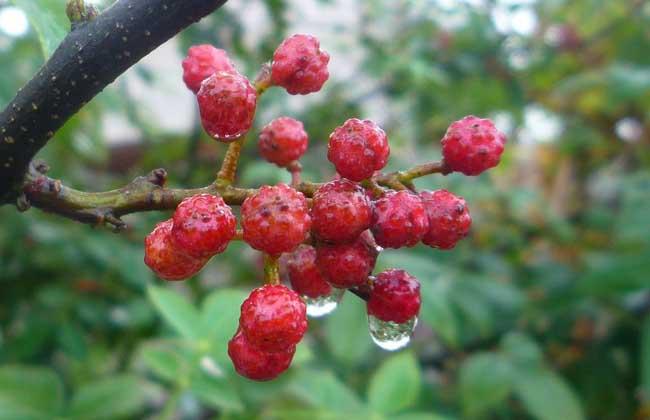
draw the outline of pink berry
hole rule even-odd
[[[145,254],[144,261],[147,266],[159,277],[166,280],[181,280],[186,279],[194,275],[200,271],[207,261],[205,258],[195,258],[188,255],[181,250],[174,246],[171,236],[173,225],[173,220],[169,219],[156,225],[155,229],[145,238]]]
[[[282,285],[265,285],[252,291],[248,298],[244,301],[241,307],[240,326],[245,337],[252,345],[265,352],[283,352],[295,345],[301,340],[307,329],[306,306],[298,294]]]
[[[420,285],[416,278],[412,276],[403,270],[391,269],[377,275],[373,282],[369,298],[367,302],[367,308],[368,314],[385,321],[390,321],[400,324],[405,322],[418,315],[421,303],[420,292]]]
[[[240,328],[228,344],[228,354],[233,363],[235,370],[241,375],[249,379],[257,381],[267,381],[275,378],[288,369],[295,353],[295,346],[290,346],[282,352],[267,352],[263,351],[249,343]]]
[[[420,197],[408,191],[402,191],[388,193],[374,203],[373,222],[371,229],[378,245],[385,248],[398,248],[415,246],[429,230],[429,222],[424,205]]]
[[[312,222],[312,231],[319,240],[333,242],[349,242],[354,240],[364,231],[370,227],[372,216],[372,206],[365,190],[357,184],[344,179],[327,182],[314,193],[311,210]]]
[[[442,140],[442,153],[446,167],[451,171],[460,172],[466,175],[478,175],[484,171],[498,165],[506,140],[505,135],[499,131],[489,119],[481,119],[474,116],[468,116],[451,124]]]
[[[290,256],[286,264],[290,283],[293,290],[299,294],[311,298],[316,298],[329,295],[332,291],[332,288],[323,277],[316,264],[316,251],[314,247],[307,245],[300,245]]]
[[[339,288],[348,288],[362,285],[366,283],[374,267],[376,260],[377,252],[362,235],[355,242],[340,244],[329,244],[323,243],[318,245],[316,249],[317,255],[316,263],[325,279],[332,285]]]
[[[226,205],[222,198],[208,194],[199,194],[183,200],[177,207],[173,217],[172,238],[176,247],[194,258],[205,258],[223,252],[235,234],[236,228],[236,220],[230,207]]]
[[[256,90],[245,77],[235,72],[222,72],[215,73],[203,81],[197,97],[202,124],[207,133],[215,139],[225,142],[232,142],[250,129],[255,115],[257,96]]]
[[[303,126],[302,122],[288,117],[281,117],[272,121],[261,130],[258,145],[260,154],[268,161],[282,167],[287,165],[291,162],[300,158],[306,152],[308,144],[308,136]]]
[[[319,91],[330,75],[327,68],[330,57],[325,51],[320,50],[320,44],[317,38],[309,35],[297,34],[284,40],[276,50],[273,56],[271,79],[274,85],[281,86],[285,88],[289,94],[307,94]]]
[[[384,131],[372,121],[353,118],[347,120],[343,125],[335,129],[329,137],[328,150],[328,158],[334,165],[340,175],[353,181],[360,181],[372,176],[376,170],[380,170],[386,165],[390,152],[387,137]]]
[[[291,251],[306,239],[311,225],[307,202],[303,194],[284,184],[279,184],[275,186],[263,186],[253,195],[247,198],[241,207],[241,222],[243,229],[243,238],[251,247],[272,255],[278,255],[282,253]]]
[[[429,246],[442,249],[452,249],[460,239],[464,238],[468,234],[472,221],[465,200],[443,189],[432,192],[428,191],[423,191],[419,194],[424,204],[429,220],[429,230],[423,237],[422,242]]]
[[[235,68],[233,64],[225,51],[208,44],[202,44],[193,46],[189,48],[187,56],[182,62],[183,72],[183,79],[187,87],[196,94],[199,90],[202,82],[207,78],[218,71],[235,72]]]

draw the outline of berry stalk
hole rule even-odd
[[[218,173],[216,182],[221,185],[231,185],[234,181],[243,143],[245,141],[246,135],[240,137],[229,145],[220,169]]]
[[[291,186],[295,188],[301,183],[302,166],[299,161],[295,160],[286,166],[287,171],[291,174]]]
[[[279,266],[278,257],[273,256],[268,254],[264,254],[264,273],[265,283],[272,285],[279,285],[280,281]]]

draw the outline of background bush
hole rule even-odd
[[[6,205],[0,212],[0,419],[99,418],[361,418],[406,420],[472,418],[556,420],[646,418],[650,415],[650,223],[650,6],[639,0],[388,0],[348,1],[232,0],[225,7],[184,32],[125,74],[73,118],[40,155],[52,168],[51,174],[80,189],[101,190],[120,186],[159,165],[168,169],[173,187],[209,184],[226,147],[207,138],[200,128],[191,95],[181,83],[180,61],[189,44],[212,43],[229,51],[250,78],[284,37],[295,32],[313,32],[332,55],[332,78],[321,93],[298,99],[275,89],[263,97],[256,129],[282,113],[304,120],[311,144],[304,161],[306,180],[328,179],[334,172],[325,157],[327,135],[350,116],[376,119],[388,131],[392,152],[389,170],[439,158],[439,141],[449,123],[469,113],[492,118],[510,137],[501,166],[479,178],[431,176],[417,181],[420,188],[447,188],[467,199],[474,221],[472,235],[452,251],[442,252],[423,247],[382,253],[377,268],[402,267],[421,279],[423,299],[421,319],[410,348],[390,354],[371,345],[362,303],[347,294],[335,314],[313,321],[289,373],[273,383],[256,384],[237,377],[226,356],[225,345],[235,329],[240,302],[261,279],[259,255],[235,242],[195,279],[176,285],[157,280],[143,264],[143,238],[166,214],[153,213],[128,216],[129,231],[118,235],[31,210],[21,215]],[[0,23],[0,108],[33,75],[67,30],[63,0],[0,0],[0,16],[9,12],[15,26],[18,9],[30,20],[25,33],[15,33]],[[288,180],[288,174],[259,160],[254,140],[246,144],[239,180],[249,186]]]

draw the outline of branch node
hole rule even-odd
[[[25,193],[21,193],[18,197],[16,201],[16,207],[19,212],[24,212],[28,210],[31,206],[31,204]]]
[[[87,3],[83,0],[68,0],[66,4],[66,14],[71,24],[71,30],[74,31],[82,24],[92,20],[98,16],[99,12],[93,5]]]
[[[50,168],[45,161],[41,160],[36,160],[32,162],[32,166],[35,171],[39,173],[44,175],[48,173]]]
[[[163,187],[166,182],[167,178],[167,171],[163,168],[157,168],[150,172],[147,177],[147,181],[153,184],[158,186]]]

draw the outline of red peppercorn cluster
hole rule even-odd
[[[343,290],[349,289],[366,300],[370,332],[376,342],[393,339],[391,350],[405,342],[416,324],[420,303],[420,282],[404,270],[390,269],[372,276],[379,253],[384,248],[412,247],[419,243],[435,248],[448,250],[469,233],[471,218],[465,200],[445,190],[417,191],[412,180],[421,174],[415,170],[382,174],[390,155],[388,136],[374,121],[350,118],[329,135],[327,157],[337,172],[336,180],[320,184],[304,183],[294,176],[301,166],[298,161],[308,149],[308,135],[301,121],[281,116],[260,129],[258,144],[259,154],[269,162],[288,169],[292,174],[292,184],[263,185],[256,189],[244,190],[245,196],[233,201],[241,205],[239,233],[235,216],[222,197],[210,194],[193,195],[179,203],[172,218],[157,225],[145,240],[145,263],[161,278],[168,280],[186,279],[198,273],[211,257],[224,251],[231,240],[238,239],[265,254],[265,285],[254,289],[242,305],[238,328],[228,345],[228,353],[237,372],[252,380],[271,380],[288,369],[298,344],[307,330],[307,315],[310,305],[328,301],[332,309]],[[210,136],[224,143],[240,139],[253,127],[258,96],[271,86],[281,86],[290,94],[304,94],[319,91],[328,78],[329,55],[321,49],[317,39],[308,35],[295,35],[284,40],[253,84],[237,71],[225,52],[208,45],[191,47],[183,63],[183,78],[188,88],[196,94],[203,126]],[[506,139],[489,120],[469,116],[451,124],[442,141],[443,159],[436,172],[476,175],[498,164]],[[280,283],[278,261],[282,255],[290,288]],[[220,177],[214,185],[231,187],[232,177],[224,183]]]

